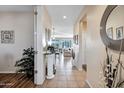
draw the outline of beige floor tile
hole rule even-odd
[[[66,74],[67,76],[74,75],[72,76],[76,75],[71,71],[67,71]]]
[[[77,81],[77,83],[79,87],[79,88],[83,88],[85,86],[85,82],[81,80],[82,81]]]
[[[71,76],[67,76],[67,80],[75,80],[77,79],[73,76],[69,77]]]
[[[70,77],[75,77],[75,75],[73,74],[68,74],[65,76]]]
[[[77,80],[84,81],[85,79],[85,78],[81,76],[77,76],[76,75],[75,80],[79,81]]]
[[[44,88],[57,88],[56,84],[49,84]]]
[[[51,81],[55,81],[58,80],[58,76],[54,75],[56,76],[52,79],[51,80]],[[50,81],[49,79],[48,81]]]
[[[66,82],[67,78],[64,74],[63,76],[58,76],[58,80],[65,80]]]
[[[74,67],[72,67],[72,63],[70,58],[68,57],[63,60],[62,58],[60,63],[59,61],[57,64],[56,70],[57,70],[54,78],[50,80],[45,80],[45,81],[42,86],[38,86],[36,87],[49,88],[81,88],[86,85],[85,84],[84,82],[86,77],[86,73],[82,72],[84,71],[79,71]]]
[[[68,81],[67,82],[67,87],[70,88],[79,88],[78,83],[76,81],[72,80]]]
[[[57,84],[57,88],[67,88],[67,82],[65,81],[58,81]]]
[[[46,84],[46,88],[56,88],[57,86],[57,81],[48,81],[47,86]]]
[[[56,75],[57,77],[61,76],[65,76],[66,74],[61,73],[57,73]]]

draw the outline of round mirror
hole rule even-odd
[[[120,51],[120,47],[121,42],[123,42],[122,44],[122,48],[121,50],[124,51],[124,30],[123,32],[124,28],[124,20],[123,22],[124,18],[124,6],[122,5],[116,6],[118,5],[110,5],[108,6],[107,6],[103,14],[100,25],[100,32],[101,38],[103,42],[105,45],[106,46],[111,49],[115,50]]]
[[[116,40],[120,40],[124,38],[124,34],[123,30],[124,24],[124,19],[123,21],[124,17],[124,6],[117,6],[117,8],[116,6],[110,14],[106,23],[106,30],[107,36],[111,39]]]

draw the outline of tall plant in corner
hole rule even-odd
[[[32,48],[24,49],[23,51],[22,58],[20,60],[16,61],[16,62],[15,66],[18,67],[17,73],[25,73],[26,74],[28,78],[33,78],[34,76],[34,55],[35,53],[34,48],[30,47]]]

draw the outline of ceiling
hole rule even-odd
[[[10,11],[13,12],[11,11],[19,12],[17,11],[22,12],[28,12],[28,11],[32,12],[33,10],[33,5],[0,5],[0,13],[2,11],[6,12]]]
[[[54,33],[56,37],[73,37],[73,26],[75,22],[81,11],[84,7],[83,5],[47,5],[47,9],[52,19],[53,27],[55,28]],[[63,15],[64,16],[68,17],[65,19],[63,19]]]
[[[84,7],[83,5],[48,5],[46,6],[49,13],[52,19],[53,27],[54,29],[55,27],[54,34],[57,37],[73,37],[73,26],[75,22],[81,11]],[[0,5],[0,12],[2,11],[6,12],[5,11],[9,12],[7,11],[14,11],[25,12],[23,11],[27,12],[28,11],[33,12],[33,5]],[[63,19],[63,15],[64,16],[68,17],[65,19]]]

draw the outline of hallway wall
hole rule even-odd
[[[45,72],[46,67],[45,69],[46,64],[44,58],[44,51],[45,53],[44,48],[46,45],[46,40],[45,33],[46,29],[45,31],[46,27],[47,29],[49,28],[52,32],[52,26],[51,17],[49,15],[47,10],[45,6],[42,6],[40,5],[36,7],[37,13],[38,11],[36,18],[35,22],[36,20],[37,24],[36,22],[36,28],[35,30],[37,34],[36,33],[35,40],[35,48],[37,52],[38,50],[38,52],[35,56],[35,71],[36,69],[37,73],[35,73],[35,84],[40,85],[44,82],[45,78],[46,70]]]
[[[87,31],[82,33],[82,34],[85,33],[86,35],[86,51],[85,49],[86,53],[85,59],[87,66],[87,81],[90,85],[92,87],[103,87],[103,83],[102,78],[103,78],[102,69],[102,65],[106,58],[105,47],[101,39],[100,34],[100,24],[102,16],[107,6],[99,5],[95,6],[86,6],[84,10],[82,10],[82,12],[78,19],[77,18],[77,22],[75,24],[75,28],[79,27],[76,25],[79,24],[83,17],[87,15]],[[113,60],[116,62],[117,61],[119,52],[111,50],[110,49],[110,54],[114,55],[113,56]],[[123,63],[124,59],[124,54],[122,54],[121,60]],[[79,34],[79,29],[75,29],[74,33],[75,32],[78,32]],[[124,79],[124,74],[122,70],[122,79]],[[81,61],[77,63],[82,63],[82,61]]]
[[[87,31],[85,32],[86,36],[86,51],[85,49],[86,54],[85,59],[87,66],[87,80],[91,85],[93,87],[100,87],[99,81],[100,81],[101,64],[101,62],[103,62],[105,58],[105,54],[104,45],[101,40],[100,33],[100,23],[102,15],[106,7],[107,6],[86,6],[84,10],[82,10],[82,12],[77,21],[76,24],[79,24],[80,20],[86,15],[87,15]],[[79,31],[74,31],[77,32]],[[81,61],[80,62],[81,64]]]
[[[86,44],[86,55],[87,71],[87,79],[91,84],[91,86],[96,87],[104,87],[100,84],[101,82],[100,73],[102,72],[102,68],[101,63],[104,62],[106,56],[105,51],[105,47],[101,39],[100,34],[100,24],[102,16],[106,7],[107,6],[93,6],[89,7],[87,14],[87,24],[88,22],[87,27],[88,27],[87,29]]]
[[[78,45],[74,43],[73,44],[73,50],[75,53],[75,58],[73,62],[73,66],[77,66],[75,67],[80,68],[78,62],[79,64],[79,45]],[[73,35],[74,36],[75,35],[79,35],[79,23],[75,24],[75,26],[73,32],[74,30]]]
[[[46,6],[43,6],[42,20],[41,23],[42,21],[42,48],[43,48],[45,47],[47,42],[46,43],[45,30],[46,28],[51,30],[51,34],[52,32],[52,22],[51,17],[48,12],[46,8]],[[41,64],[41,68],[40,69],[42,69],[43,80],[44,82],[45,78],[46,72],[45,74],[46,70],[45,65],[46,67],[46,65],[43,53],[44,51],[44,49],[43,50],[41,55],[43,56],[43,66],[42,63],[39,63],[38,67],[39,65],[39,68]],[[41,57],[40,54],[39,57]],[[41,78],[42,77],[38,78],[41,79]],[[40,59],[39,62],[41,61]],[[42,70],[38,70],[40,71]],[[43,83],[43,82],[42,81],[42,83]]]
[[[14,30],[15,32],[15,40],[14,44],[2,44],[1,41],[0,41],[0,73],[8,73],[12,72],[11,73],[15,72],[15,69],[16,71],[14,64],[15,66],[15,62],[21,58],[23,50],[24,49],[32,46],[33,48],[33,30],[34,28],[33,24],[34,26],[33,19],[33,12],[22,12],[14,11],[16,12],[12,11],[14,12],[0,12],[0,31],[3,30]],[[0,34],[0,40],[1,40],[1,32]]]
[[[43,37],[42,41],[43,39],[43,48],[46,44],[46,43],[45,40],[46,42],[45,38],[46,40],[45,35],[45,30],[46,28],[51,30],[51,34],[52,32],[52,23],[51,16],[50,16],[46,7],[47,6],[43,6],[43,13],[42,17],[43,31],[42,30],[43,34],[42,32],[43,36],[42,39]]]

